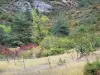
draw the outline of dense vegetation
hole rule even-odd
[[[99,54],[98,56],[100,45],[100,0],[0,0],[0,59],[6,60],[11,62],[9,59],[14,59],[15,66],[17,64],[16,61],[17,59],[19,63],[20,61],[19,59],[23,58],[22,62],[24,63],[24,69],[27,62],[24,61],[24,59],[30,59],[28,60],[29,64],[30,62],[34,63],[31,61],[33,57],[34,58],[46,57],[47,62],[42,65],[45,66],[45,64],[49,64],[50,70],[54,67],[51,66],[52,62],[49,57],[51,55],[54,61],[57,65],[59,68],[63,67],[59,65],[65,65],[67,71],[74,73],[73,71],[69,71],[75,69],[80,70],[83,65],[86,64],[84,68],[84,75],[100,75],[100,61],[91,62],[91,63],[88,61],[93,61],[96,59],[99,59]],[[61,56],[59,59],[55,60],[57,57],[52,55],[59,55],[57,54],[61,54]],[[70,53],[67,61],[67,56],[62,56],[65,53]],[[97,55],[95,59],[93,56],[97,54]],[[79,60],[82,56],[83,58],[84,59],[80,60]],[[85,56],[87,60],[85,60],[83,56]],[[71,2],[65,2],[67,1],[73,1]],[[78,53],[75,55],[74,57],[74,53]],[[71,64],[71,66],[66,64],[70,64],[69,63]],[[70,67],[73,66],[74,64],[74,67]],[[71,63],[72,60],[73,63]],[[27,72],[26,69],[25,72]],[[69,60],[72,59],[71,61]],[[55,62],[58,61],[57,63]],[[82,70],[83,72],[83,67]],[[76,75],[79,73],[75,74]],[[40,71],[39,74],[40,75]]]
[[[84,75],[99,75],[100,73],[100,61],[94,61],[96,62],[89,63],[88,62],[85,66],[84,72]]]
[[[96,50],[97,47],[100,47],[100,8],[100,0],[77,0],[78,5],[77,8],[76,6],[77,10],[72,9],[65,11],[67,10],[62,11],[63,10],[56,10],[61,12],[59,12],[55,14],[53,12],[55,11],[50,12],[49,14],[47,13],[41,13],[34,9],[33,9],[31,13],[27,11],[28,12],[21,12],[11,13],[0,11],[0,44],[4,46],[11,47],[17,47],[22,45],[26,45],[30,43],[36,44],[44,49],[43,54],[43,56],[53,55],[60,54],[66,52],[69,50],[74,48],[84,54],[88,54],[88,53],[93,51]],[[2,8],[4,5],[5,4],[1,4]],[[50,0],[53,1],[55,0]],[[8,0],[10,1],[12,0]],[[28,0],[30,1],[32,0]]]

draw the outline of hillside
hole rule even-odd
[[[0,1],[0,75],[56,75],[54,74],[61,75],[99,75],[100,67],[100,62],[98,62],[100,57],[100,0],[6,0],[2,1]],[[88,74],[91,72],[93,74]],[[89,70],[94,70],[92,71]]]

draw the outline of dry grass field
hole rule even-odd
[[[14,60],[9,60],[9,64],[7,61],[0,61],[0,75],[83,75],[84,67],[84,66],[87,62],[85,57],[81,58],[82,59],[77,60],[77,57],[76,52],[70,52],[72,53],[67,54],[69,53],[59,55],[46,57],[35,59],[25,59],[23,63],[23,60],[16,60],[14,63]],[[92,55],[88,56],[89,61],[94,61],[96,58],[97,55],[99,59],[100,51],[98,51],[94,53],[96,53],[96,57],[95,55]],[[60,61],[61,60],[63,61]]]

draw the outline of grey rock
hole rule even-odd
[[[27,1],[22,0],[18,0],[20,1],[15,2],[12,8],[13,11],[18,12],[27,12],[27,11],[31,12],[32,10],[31,4]]]
[[[39,0],[35,0],[33,4],[34,8],[41,12],[51,12],[52,10],[52,6],[44,2]]]
[[[38,0],[19,0],[15,1],[14,3],[11,3],[13,4],[9,6],[11,7],[6,8],[9,10],[15,12],[28,12],[26,11],[31,12],[32,12],[32,8],[33,10],[34,8],[38,10],[38,11],[43,13],[44,12],[51,12],[52,10],[52,6],[42,1]]]
[[[68,8],[68,5],[66,5],[66,3],[62,2],[63,0],[60,1],[60,0],[59,1],[51,1],[49,2],[50,4],[47,3],[43,1],[40,0],[15,0],[15,2],[12,2],[12,4],[10,5],[10,7],[7,8],[7,9],[3,9],[3,11],[13,11],[13,12],[27,12],[28,11],[28,12],[32,12],[32,10],[35,8],[35,9],[37,9],[39,12],[44,13],[45,11],[47,14],[48,12],[52,12],[53,9],[55,11],[55,10],[60,10],[63,9],[66,10]],[[65,1],[65,0],[64,0]],[[77,4],[76,4],[77,5]]]

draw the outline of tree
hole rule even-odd
[[[12,45],[14,45],[27,44],[33,42],[33,37],[32,39],[33,35],[32,30],[33,30],[33,26],[31,21],[30,16],[29,17],[26,13],[18,12],[16,13],[14,13],[13,19],[12,32],[12,37],[13,35],[12,41]],[[29,12],[29,14],[30,14],[30,13]]]
[[[33,10],[32,15],[34,21],[33,22],[34,26],[32,27],[34,28],[33,31],[34,35],[34,39],[35,39],[37,44],[39,44],[39,43],[44,37],[45,36],[48,34],[48,30],[46,28],[46,22],[50,21],[49,20],[48,17],[40,13],[35,10]]]
[[[51,30],[54,35],[61,36],[65,36],[69,35],[70,32],[68,24],[65,19],[64,17],[65,17],[64,13],[59,13],[58,18],[57,16],[57,20]]]
[[[80,57],[78,58],[82,58],[83,56],[87,56],[88,55],[94,51],[95,51],[95,45],[93,41],[94,40],[94,36],[87,31],[90,29],[87,29],[89,28],[83,25],[80,26],[79,25],[76,29],[76,31],[74,31],[74,33],[73,38],[76,44],[76,49],[77,53],[80,53]],[[78,56],[77,55],[77,57],[78,57]]]
[[[8,42],[10,38],[11,27],[10,26],[2,25],[0,23],[0,45],[4,45],[9,43]]]

